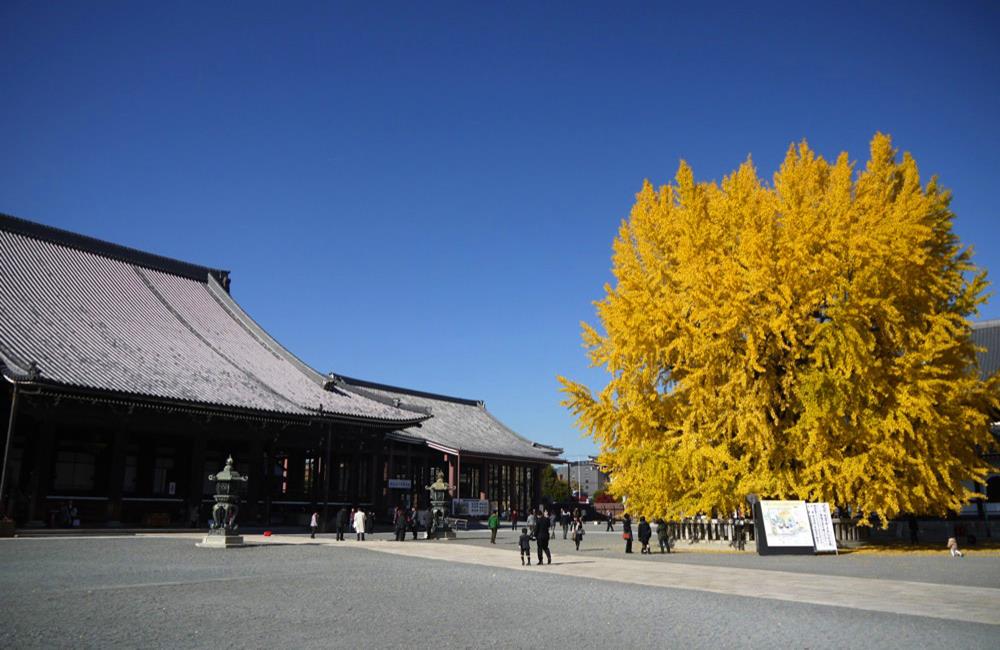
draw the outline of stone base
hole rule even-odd
[[[202,542],[195,544],[200,548],[236,548],[245,546],[242,535],[207,535]]]
[[[432,535],[426,538],[433,539],[456,539],[457,537],[456,533],[451,529],[446,529],[444,530],[438,530]]]

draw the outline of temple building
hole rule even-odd
[[[315,371],[272,338],[229,296],[229,272],[178,261],[0,214],[0,434],[3,438],[2,506],[20,525],[59,526],[65,505],[71,500],[83,525],[204,525],[213,487],[206,477],[221,469],[229,453],[249,479],[241,521],[263,525],[300,524],[311,510],[359,504],[383,517],[397,504],[424,504],[433,473],[442,468],[458,499],[487,500],[493,509],[525,508],[540,501],[540,467],[557,461],[562,450],[528,441],[491,416],[482,402],[393,387]]]

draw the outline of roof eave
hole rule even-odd
[[[41,393],[50,393],[85,400],[122,402],[142,406],[200,412],[213,415],[260,419],[307,424],[322,422],[360,425],[390,429],[418,426],[428,417],[423,417],[406,420],[393,420],[324,411],[315,411],[299,414],[179,399],[71,385],[24,376],[13,375],[5,365],[1,364],[4,376],[21,387],[36,388]]]

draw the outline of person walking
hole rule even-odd
[[[406,531],[406,516],[404,511],[401,507],[397,506],[394,515],[395,522],[394,520],[395,539],[400,542],[405,541]]]
[[[366,523],[366,516],[364,510],[360,509],[355,510],[353,518],[353,526],[356,533],[356,541],[365,541]]]
[[[336,541],[344,541],[344,536],[346,524],[347,513],[345,508],[342,505],[338,510],[335,516],[335,521]]]
[[[947,541],[947,546],[949,550],[952,557],[957,557],[961,558],[964,557],[963,553],[959,550],[956,537],[950,537]]]
[[[625,554],[632,554],[632,531],[630,515],[626,514],[622,517],[623,537],[626,543],[625,548]]]
[[[511,529],[516,531],[517,526],[518,522],[518,512],[516,509],[512,509],[510,515],[511,525]]]
[[[496,544],[496,538],[499,526],[499,517],[497,511],[494,510],[488,519],[487,525],[491,533],[490,544]]]
[[[375,514],[372,510],[366,513],[365,520],[365,525],[364,532],[368,533],[370,534],[374,532]]]
[[[668,529],[665,521],[662,517],[657,519],[656,526],[656,532],[661,553],[670,553],[670,541],[668,535]]]
[[[651,538],[651,528],[644,516],[641,516],[638,526],[638,537],[642,546],[641,550],[641,554],[650,554],[651,550],[649,547],[649,542]]]
[[[606,532],[614,532],[614,525],[615,517],[613,511],[609,511],[607,521]]]
[[[551,554],[549,549],[550,527],[550,520],[546,517],[537,517],[535,524],[535,534],[538,560],[538,564],[542,565],[543,552],[547,559],[547,563],[551,565]]]
[[[417,539],[418,517],[418,509],[414,506],[408,510],[408,514],[407,523],[412,534],[412,539],[415,540]]]
[[[319,515],[317,511],[314,511],[311,516],[310,524],[311,534],[311,539],[315,539],[315,537],[319,524],[318,519]]]
[[[577,518],[573,525],[573,540],[575,544],[576,550],[579,551],[581,542],[585,533],[584,527],[582,519]]]
[[[534,510],[530,510],[527,517],[526,522],[527,527],[530,535],[532,539],[536,539],[536,530],[537,520],[536,515]]]
[[[564,508],[562,507],[560,517],[563,534],[563,540],[567,539],[568,531],[570,527],[570,513]]]

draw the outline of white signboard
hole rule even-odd
[[[809,516],[804,501],[761,501],[760,503],[766,539],[767,547],[814,547]]]
[[[829,504],[824,502],[806,504],[816,552],[838,552],[836,538],[832,523],[832,519]]]
[[[411,485],[411,480],[407,479],[388,479],[388,489],[410,489]]]
[[[490,513],[488,500],[472,499],[452,499],[452,514],[456,515],[479,516],[488,516]]]

